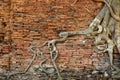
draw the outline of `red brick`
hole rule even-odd
[[[3,21],[8,22],[10,23],[7,23],[8,26],[4,29],[9,30],[9,27],[12,32],[11,36],[11,38],[13,42],[11,43],[18,49],[12,51],[13,55],[12,63],[12,66],[16,65],[17,66],[16,62],[20,62],[25,64],[26,67],[28,61],[26,60],[27,56],[30,60],[32,56],[30,53],[32,52],[28,52],[27,48],[29,47],[29,41],[31,44],[35,41],[37,41],[37,45],[42,44],[46,41],[50,39],[58,38],[58,33],[54,30],[58,28],[58,32],[71,31],[77,30],[80,28],[84,28],[88,26],[93,18],[92,16],[87,13],[82,5],[86,5],[89,10],[90,8],[91,13],[95,12],[94,16],[98,11],[100,6],[99,4],[99,6],[95,3],[92,2],[92,0],[84,0],[77,3],[75,7],[73,7],[71,11],[73,11],[72,14],[69,10],[68,3],[65,1],[56,1],[55,3],[55,0],[37,0],[38,1],[36,4],[36,0],[15,0],[11,0],[12,8],[10,11],[8,8],[9,4],[8,2],[2,3],[0,1],[0,3],[5,7],[0,9],[1,13],[0,16],[5,20]],[[79,47],[81,46],[77,46],[78,43],[84,39],[84,36],[72,36],[69,38],[64,42],[57,44],[57,48],[59,51],[59,56],[57,60],[58,63],[57,64],[61,63],[65,63],[69,65],[66,65],[73,68],[78,67],[82,67],[88,65],[90,66],[91,62],[87,62],[87,61],[89,57],[88,55],[91,55],[91,49],[88,49],[88,44],[92,44],[88,42],[85,46]],[[11,50],[9,52],[9,48],[8,46],[4,46],[3,52],[5,52],[9,53]],[[73,47],[67,47],[66,44],[68,43],[72,43],[73,45]],[[47,17],[50,15],[54,15],[56,17],[51,18]],[[43,49],[43,52],[49,53],[47,49]],[[85,64],[78,62],[82,60],[82,58],[84,63]],[[50,56],[46,54],[47,58],[50,58]],[[85,56],[87,57],[85,61],[84,59],[84,55]],[[77,21],[79,22],[79,26],[77,26]],[[6,35],[5,38],[5,39],[9,39]],[[75,20],[71,21],[71,19],[74,19],[75,17]],[[54,3],[52,6],[51,3],[54,2]],[[43,19],[43,21],[40,21],[40,19]],[[10,22],[9,21],[11,17],[11,22]],[[14,24],[19,24],[15,26],[14,25]],[[94,58],[93,61],[96,61]],[[43,3],[45,4],[43,7]],[[27,28],[31,28],[31,30],[29,29]],[[46,63],[50,63],[49,61]],[[0,58],[0,59],[4,59],[2,58]],[[95,4],[97,5],[92,5]],[[1,51],[2,47],[0,50]],[[24,51],[19,51],[22,50]],[[62,47],[61,45],[62,43]]]

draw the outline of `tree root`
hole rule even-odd
[[[120,21],[120,17],[115,14],[109,4],[108,4],[108,2],[106,2],[106,0],[104,0],[104,2],[108,7],[111,14],[111,15],[115,20]],[[120,6],[119,7],[115,7],[119,9]],[[116,0],[119,1],[119,0]],[[116,5],[117,5],[117,4]],[[119,4],[120,5],[120,4]]]
[[[116,5],[113,5],[114,2],[115,4],[115,0],[108,0],[108,2],[105,0],[103,0],[105,4],[101,11],[98,14],[92,22],[87,29],[82,30],[78,31],[74,31],[62,32],[59,34],[60,39],[54,39],[47,42],[48,49],[49,47],[53,52],[57,51],[56,46],[55,47],[56,43],[62,42],[60,41],[65,41],[67,38],[68,37],[75,35],[90,35],[87,37],[93,36],[95,38],[95,42],[94,43],[98,50],[98,53],[103,53],[108,52],[110,60],[110,64],[115,70],[116,68],[116,72],[119,72],[119,69],[114,67],[113,62],[113,50],[114,46],[118,46],[117,47],[119,51],[120,54],[120,28],[120,27],[119,23],[120,25],[120,18],[118,14],[119,13],[120,15],[120,11],[118,11],[119,0],[118,1],[118,3],[116,0]],[[114,6],[116,8],[113,10],[117,12],[114,13],[110,5]],[[118,36],[115,35],[119,34],[118,35]],[[115,34],[113,33],[116,32]],[[107,47],[104,46],[106,45]],[[116,23],[116,27],[115,25]]]
[[[120,54],[120,10],[119,8],[120,0],[103,0],[103,1],[105,4],[98,14],[87,28],[83,30],[74,31],[62,32],[59,34],[60,39],[59,37],[59,39],[55,39],[48,41],[44,43],[45,44],[43,45],[48,47],[50,52],[49,51],[51,61],[58,75],[58,80],[62,80],[62,78],[55,62],[58,56],[58,52],[56,46],[57,43],[65,41],[68,37],[76,35],[87,35],[89,37],[93,37],[94,41],[94,44],[97,49],[98,53],[103,53],[107,52],[109,56],[110,62],[111,67],[115,69],[117,74],[114,74],[111,76],[116,78],[120,76],[120,69],[113,64],[113,50],[114,46],[117,46],[117,48]],[[18,74],[23,74],[27,72],[33,62],[33,61],[35,58],[37,54],[37,53],[32,50],[30,50],[34,53],[35,53],[32,60],[27,68],[26,68],[24,72],[20,72],[12,73],[6,76],[8,76],[8,78],[13,75]],[[48,72],[48,71],[44,69],[43,65],[47,59],[46,58],[41,51],[41,56],[43,60],[40,62],[39,67],[46,73],[50,74],[50,72]],[[76,0],[72,3],[74,4],[79,0]],[[114,11],[116,12],[113,12]]]
[[[32,65],[32,64],[36,57],[38,52],[40,51],[37,50],[36,52],[32,50],[32,47],[29,48],[34,54],[31,61],[28,65],[26,69],[22,72],[16,72],[5,74],[7,76],[7,80],[9,80],[10,77],[18,74],[24,74],[29,70]]]

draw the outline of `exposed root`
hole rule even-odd
[[[111,7],[108,3],[108,2],[105,1],[107,0],[104,0],[104,2],[108,7],[112,17],[118,21],[120,21],[120,17],[116,15],[113,11]],[[117,7],[116,5],[116,8],[119,8],[120,6]],[[120,0],[115,0],[118,1]],[[119,5],[120,5],[120,4],[119,3]]]
[[[38,49],[36,53],[34,50],[33,52],[32,47],[28,48],[34,53],[33,57],[31,61],[28,65],[26,69],[22,72],[16,72],[5,74],[7,76],[7,80],[9,80],[10,77],[18,74],[24,74],[29,70],[32,65],[32,64],[36,57],[38,52],[39,52]]]
[[[75,35],[88,35],[89,33],[89,36],[93,36],[95,41],[94,43],[97,49],[98,53],[103,53],[108,52],[110,59],[110,63],[111,67],[112,67],[117,71],[115,72],[120,72],[120,69],[114,66],[113,63],[113,50],[114,46],[118,46],[117,47],[119,51],[120,54],[120,35],[119,37],[120,33],[120,16],[119,18],[120,13],[119,6],[120,2],[119,0],[115,1],[117,0],[108,0],[108,2],[105,0],[103,0],[105,4],[101,11],[98,14],[92,22],[87,29],[82,30],[78,31],[74,31],[62,32],[59,34],[60,39],[54,39],[47,42],[46,43],[48,47],[49,49],[50,47],[51,53],[54,52],[58,53],[55,51],[57,51],[56,46],[55,46],[57,42],[65,41],[67,38],[68,37]],[[109,5],[112,5],[115,9],[113,10],[111,6]],[[112,11],[116,11],[115,13]],[[115,3],[116,5],[112,4]],[[76,2],[78,0],[74,1]],[[115,25],[116,23],[116,27]]]
[[[111,67],[115,69],[115,73],[111,76],[115,78],[120,77],[120,69],[113,64],[113,50],[114,46],[117,46],[117,48],[120,54],[120,10],[119,8],[120,4],[120,0],[103,0],[105,4],[98,14],[88,27],[89,28],[87,28],[83,30],[75,31],[61,32],[59,35],[60,38],[59,39],[55,39],[48,41],[44,43],[45,44],[43,45],[48,47],[51,61],[58,75],[58,80],[62,80],[62,78],[55,62],[58,56],[58,52],[56,46],[57,43],[65,41],[68,37],[76,35],[88,35],[86,36],[90,37],[92,36],[94,39],[94,44],[97,49],[98,54],[99,53],[103,53],[107,52],[109,56],[110,60],[110,63]],[[22,72],[12,73],[8,75],[8,78],[13,75],[18,74],[22,74],[27,72],[33,62],[33,61],[35,58],[37,54],[37,52],[35,52],[32,50],[30,50],[34,53],[35,53],[32,60],[29,65],[25,70],[26,71]],[[48,72],[48,71],[44,69],[43,64],[46,62],[47,58],[43,55],[42,51],[41,54],[42,60],[39,65],[39,66],[42,70],[43,71],[48,74],[50,74],[53,72]],[[75,0],[72,5],[73,5],[79,0]],[[116,12],[113,12],[114,11]]]

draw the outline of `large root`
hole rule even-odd
[[[24,74],[29,70],[33,63],[33,62],[35,59],[37,55],[37,54],[41,51],[37,49],[35,52],[32,48],[32,46],[30,46],[29,50],[31,50],[34,54],[31,61],[30,62],[26,68],[23,72],[14,72],[5,74],[5,75],[7,78],[7,80],[9,80],[10,77],[16,75],[20,74]]]
[[[44,43],[45,44],[43,45],[48,47],[50,52],[49,53],[51,61],[58,75],[58,80],[62,80],[62,78],[55,62],[58,56],[58,52],[56,47],[56,43],[62,42],[66,40],[68,37],[76,35],[88,35],[86,36],[94,38],[94,44],[97,49],[98,54],[99,53],[103,53],[107,52],[109,54],[110,62],[111,67],[115,69],[115,74],[113,74],[113,77],[116,78],[120,77],[120,69],[118,67],[114,66],[113,61],[113,50],[114,46],[117,46],[117,48],[120,54],[120,8],[119,10],[120,6],[120,0],[101,0],[99,1],[103,1],[105,4],[98,14],[91,23],[88,28],[84,29],[85,30],[75,31],[61,32],[59,35],[60,38],[59,39],[55,39],[48,41]],[[52,74],[50,73],[46,70],[44,69],[43,65],[47,59],[46,58],[43,54],[42,52],[41,55],[41,56],[43,60],[40,62],[39,66],[42,70],[43,71],[48,74]],[[34,60],[35,56],[34,54],[33,59],[28,67],[24,72],[20,72],[12,74],[9,75],[11,76],[17,74],[22,74],[27,72],[31,65],[33,60]],[[78,1],[76,0],[72,3],[74,4]]]
[[[67,37],[74,35],[87,35],[89,34],[88,38],[89,37],[93,36],[95,38],[95,42],[94,43],[97,48],[98,52],[99,53],[103,53],[108,52],[110,60],[110,63],[111,67],[115,69],[117,71],[115,72],[120,72],[119,68],[115,67],[113,64],[113,50],[114,46],[118,46],[117,47],[120,54],[120,16],[119,18],[120,14],[120,8],[119,10],[120,5],[120,1],[118,0],[103,0],[103,1],[105,4],[101,11],[98,14],[92,22],[87,29],[82,30],[78,31],[74,31],[62,32],[59,34],[60,39],[56,39],[48,41],[47,41],[46,45],[50,48],[52,52],[56,52],[57,51],[56,47],[56,43],[63,41],[64,41],[68,38]],[[113,77],[115,76],[113,73]],[[112,6],[112,7],[110,6],[111,4]],[[116,12],[113,12],[114,11]]]

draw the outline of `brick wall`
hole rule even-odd
[[[3,29],[0,33],[0,34],[4,35],[4,39],[1,41],[0,50],[0,67],[2,68],[4,67],[9,70],[14,71],[23,71],[24,69],[32,58],[33,54],[33,53],[28,50],[28,48],[31,44],[36,46],[40,46],[46,41],[54,39],[59,38],[58,35],[60,32],[69,31],[79,30],[87,27],[93,19],[98,12],[101,6],[101,3],[97,3],[92,1],[93,0],[81,0],[77,2],[74,6],[70,6],[73,1],[74,0],[55,0],[57,1],[51,0],[1,0],[0,3],[0,17],[1,29]],[[92,69],[90,68],[94,68],[92,63],[96,61],[99,61],[98,58],[97,54],[91,49],[94,47],[91,47],[92,41],[88,41],[84,46],[80,44],[83,39],[87,37],[86,36],[76,35],[78,36],[69,37],[66,41],[62,43],[58,43],[57,46],[59,52],[59,56],[57,60],[57,65],[61,66],[65,66],[65,68],[72,68],[77,69],[86,67]],[[37,57],[37,58],[34,63],[35,64],[37,65],[40,61],[40,57]],[[40,48],[44,51],[42,52],[46,51],[46,48]]]

